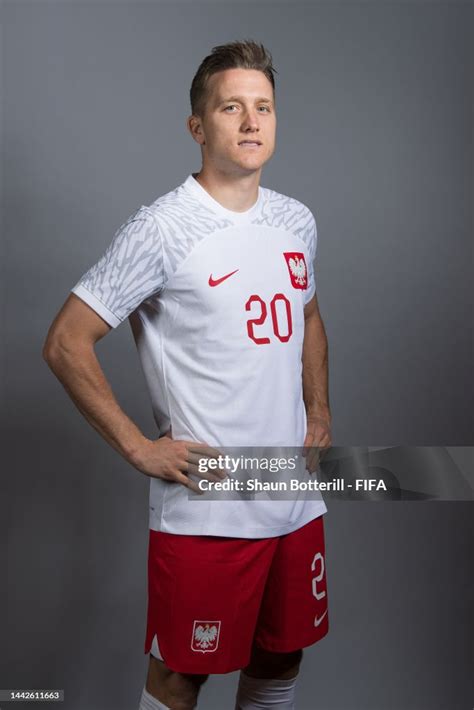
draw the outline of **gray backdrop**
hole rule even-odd
[[[147,663],[142,650],[145,629],[148,479],[128,465],[86,424],[40,356],[51,320],[82,273],[102,254],[118,226],[136,209],[177,186],[200,165],[200,151],[185,129],[190,83],[200,61],[217,44],[250,37],[263,42],[273,54],[277,75],[277,151],[263,173],[262,184],[300,199],[312,209],[318,222],[317,289],[330,347],[330,392],[336,445],[472,445],[470,238],[472,234],[472,4],[449,2],[252,3],[112,2],[4,2],[2,7],[3,129],[3,312],[4,378],[2,543],[7,553],[8,584],[1,629],[1,688],[65,688],[64,710],[136,710]],[[464,502],[329,502],[326,523],[330,634],[305,652],[298,689],[298,710],[465,710],[473,705],[468,671],[471,663],[472,504]],[[97,352],[121,405],[149,437],[155,433],[150,404],[128,323],[99,343]],[[232,710],[237,675],[213,676],[203,689],[199,707]]]

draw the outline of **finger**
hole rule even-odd
[[[203,457],[213,458],[217,458],[224,455],[221,452],[205,443],[193,442],[186,442],[187,448],[192,453],[200,454]]]
[[[308,472],[311,473],[311,456],[312,448],[310,447],[308,447],[308,451],[306,457],[306,463],[305,467]]]
[[[224,469],[220,468],[208,467],[206,463],[210,460],[206,457],[200,456],[198,454],[194,454],[188,451],[188,456],[187,454],[186,460],[188,464],[193,464],[196,466],[202,463],[206,464],[206,471],[201,472],[198,474],[211,472],[221,477],[219,478],[227,478],[227,473]],[[216,459],[210,459],[211,461]]]
[[[194,464],[190,463],[188,466],[188,475],[193,475],[198,477],[204,479],[211,481],[221,481],[227,477],[225,473],[222,475],[219,474],[219,470],[215,471],[207,471],[205,472],[199,471],[199,467]]]
[[[226,478],[226,474],[219,469],[215,470],[208,470],[204,472],[200,471],[198,466],[194,463],[189,463],[186,459],[182,459],[178,464],[178,468],[185,476],[193,475],[197,476],[197,477],[213,481],[220,481]]]
[[[304,441],[302,453],[303,456],[306,457],[312,444],[314,439],[314,435],[312,434],[307,434]]]
[[[322,449],[327,447],[329,445],[330,441],[330,434],[325,431],[326,432],[322,432],[318,442],[314,442],[318,447]]]
[[[223,469],[219,467],[215,468],[209,463],[217,459],[212,459],[188,452],[185,460],[188,467],[188,471],[190,470],[190,466],[193,466],[193,472],[197,475],[204,477],[208,474],[214,475],[221,479],[227,478],[227,472]],[[202,466],[201,470],[198,469]]]
[[[314,461],[308,464],[308,470],[311,475],[315,474],[317,470],[317,466],[315,462]]]
[[[312,473],[316,471],[319,461],[319,451],[317,447],[313,447],[310,452],[308,456],[308,465],[309,469]]]
[[[324,459],[328,453],[331,447],[329,441],[329,443],[328,445],[321,448],[320,455],[320,461],[324,460]]]

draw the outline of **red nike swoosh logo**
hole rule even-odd
[[[213,279],[212,274],[210,275],[209,280],[209,286],[214,287],[220,284],[238,271],[240,270],[236,268],[236,270],[218,279]]]

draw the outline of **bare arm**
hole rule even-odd
[[[71,293],[51,325],[43,349],[44,358],[79,410],[95,430],[135,468],[149,475],[179,482],[199,492],[198,486],[183,473],[196,473],[195,464],[200,455],[206,455],[211,450],[204,445],[193,442],[175,441],[166,436],[154,441],[147,439],[139,429],[120,407],[95,354],[95,344],[111,330],[110,326],[76,295]]]
[[[328,389],[328,342],[323,322],[320,314],[316,294],[305,307],[304,311],[305,319],[305,325],[302,360],[303,364],[303,394],[307,415],[307,434],[304,444],[307,453],[306,447],[328,448],[331,444],[331,419]],[[308,467],[313,470],[309,465],[317,462],[317,452],[308,456]]]

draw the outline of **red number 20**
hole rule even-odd
[[[281,342],[288,342],[292,334],[292,327],[291,306],[289,301],[284,294],[279,293],[274,295],[270,303],[270,308],[274,333]],[[266,344],[270,343],[270,338],[266,337],[256,337],[254,330],[254,326],[260,326],[265,322],[267,315],[267,307],[265,302],[259,295],[252,294],[245,305],[246,311],[250,311],[253,303],[259,303],[261,311],[259,317],[247,320],[247,329],[248,335],[256,344]],[[286,335],[282,335],[278,321],[278,314],[276,308],[277,301],[283,301],[285,305],[286,319]]]

